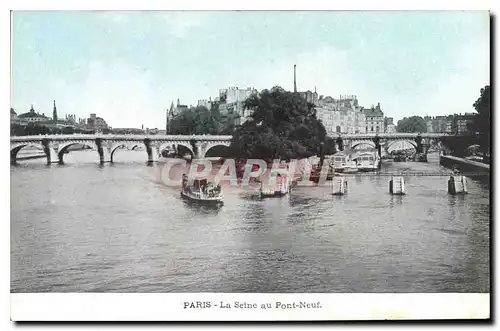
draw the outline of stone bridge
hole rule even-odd
[[[428,147],[434,143],[439,143],[442,137],[448,136],[451,134],[443,133],[372,133],[368,134],[339,134],[335,136],[338,149],[342,150],[346,147],[352,149],[362,145],[366,145],[378,150],[380,155],[382,147],[387,151],[392,145],[398,142],[407,142],[413,146],[417,153],[427,153]]]
[[[48,164],[53,163],[63,163],[64,154],[68,152],[68,148],[78,144],[86,146],[98,152],[101,163],[109,162],[113,162],[113,156],[116,150],[122,148],[133,149],[137,147],[144,147],[148,155],[148,162],[152,162],[157,161],[163,151],[167,149],[183,146],[196,158],[204,158],[208,150],[216,146],[229,146],[232,136],[200,135],[147,135],[95,135],[73,134],[71,135],[49,135],[27,136],[11,137],[11,163],[15,163],[17,154],[22,148],[29,146],[37,147],[45,152]]]
[[[85,145],[98,152],[101,163],[113,162],[113,155],[118,148],[133,149],[137,147],[144,147],[148,155],[148,162],[157,161],[162,152],[173,147],[184,146],[196,158],[204,158],[208,150],[216,146],[230,146],[232,136],[227,135],[110,135],[98,134],[94,135],[74,134],[70,135],[44,135],[11,137],[11,162],[15,164],[17,154],[23,147],[34,146],[45,152],[48,164],[56,162],[63,163],[64,154],[69,151],[69,147],[78,144]],[[394,143],[398,141],[407,141],[415,147],[417,153],[426,153],[428,147],[432,141],[438,141],[443,137],[449,135],[444,133],[395,133],[389,134],[383,133],[375,134],[337,134],[336,141],[339,149],[343,150],[345,146],[352,148],[365,144],[377,149],[380,154],[382,145],[386,150]]]

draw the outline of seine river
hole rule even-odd
[[[470,178],[468,182],[469,195],[451,197],[447,192],[447,176],[409,176],[405,178],[407,196],[392,196],[388,192],[389,177],[375,174],[348,176],[349,193],[341,197],[330,195],[331,187],[297,187],[289,197],[261,200],[255,188],[222,187],[226,204],[217,210],[189,205],[180,200],[179,188],[165,186],[158,179],[159,166],[145,166],[146,154],[140,151],[118,151],[113,165],[98,166],[97,151],[70,152],[65,157],[66,164],[46,166],[43,160],[22,161],[11,169],[11,292],[486,292],[490,292],[489,222],[489,182]],[[436,156],[427,163],[386,163],[381,170],[393,172],[410,170],[427,173],[448,170],[440,168]]]

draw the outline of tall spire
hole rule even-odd
[[[167,108],[166,113],[166,124],[165,131],[167,135],[168,133],[168,129],[169,115],[169,111]],[[171,109],[173,106],[173,101],[172,104]]]
[[[177,106],[181,105],[180,104],[180,101],[178,97],[177,102]]]
[[[53,119],[54,123],[57,123],[57,114],[56,103],[54,99],[53,108]]]
[[[294,63],[294,90],[295,94],[297,92],[296,77],[296,66]]]

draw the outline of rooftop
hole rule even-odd
[[[48,117],[42,114],[41,114],[34,112],[30,112],[32,111],[18,115],[19,118],[48,118]]]
[[[375,109],[376,108],[372,109],[363,109],[363,114],[364,112],[365,116],[370,116],[374,117],[381,116],[385,115],[383,113],[380,109]]]

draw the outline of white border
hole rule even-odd
[[[318,0],[300,1],[296,0],[271,2],[263,0],[257,0],[244,2],[224,1],[185,1],[180,0],[169,1],[167,6],[164,1],[135,0],[111,1],[105,4],[102,0],[74,1],[55,0],[44,1],[43,5],[35,0],[11,0],[0,4],[3,10],[0,21],[1,30],[0,39],[3,51],[1,57],[3,78],[1,98],[5,111],[10,105],[9,80],[9,47],[10,9],[17,10],[145,10],[291,10],[478,10],[493,9],[493,14],[498,14],[498,1],[488,0],[470,0],[450,1],[422,0],[403,1],[383,0],[376,1],[366,0],[353,0],[342,2],[328,3]],[[200,320],[208,314],[210,320],[221,320],[212,314],[182,312],[177,306],[182,298],[191,298],[204,300],[205,296],[214,296],[225,301],[235,295],[239,301],[253,295],[258,302],[267,298],[275,299],[280,295],[256,294],[157,294],[153,295],[133,294],[12,294],[8,300],[0,300],[0,311],[9,312],[9,302],[13,319],[26,321],[28,316],[33,320],[68,320],[69,315],[75,320],[118,320],[117,315],[125,316],[120,320],[174,320],[189,316],[191,320]],[[331,294],[324,301],[325,310],[342,319],[353,315],[341,315],[349,304],[359,316],[380,316],[380,312],[413,313],[425,318],[422,314],[445,314],[449,317],[460,314],[464,317],[484,316],[485,310],[479,312],[477,307],[490,308],[486,300],[487,295],[457,294]],[[10,181],[10,175],[6,170],[4,174],[4,188],[2,192],[4,233],[9,239],[5,242],[10,244],[9,188],[5,183]],[[2,283],[6,287],[3,293],[10,293],[10,249],[6,244],[1,255],[4,268]],[[0,153],[5,165],[9,162],[6,149]],[[300,313],[290,313],[277,312],[274,317],[285,314],[291,317],[297,317]],[[233,313],[222,319],[230,320],[241,314]],[[309,294],[312,299],[322,296],[322,294]],[[159,313],[154,319],[151,312]],[[10,316],[6,316],[1,320],[8,321]],[[287,295],[296,299],[299,295]],[[6,326],[10,329],[14,325],[10,323]],[[430,304],[429,302],[437,302],[438,306]],[[307,314],[308,319],[312,319],[313,315]],[[3,121],[7,132],[7,121]],[[138,315],[143,310],[143,315]]]
[[[132,294],[56,293],[41,293],[39,294],[11,294],[11,318],[15,321],[192,321],[287,321],[383,320],[388,319],[392,320],[413,319],[417,320],[452,319],[485,319],[490,317],[490,294],[461,294],[457,293],[441,294],[275,294],[210,293],[190,294],[150,294],[136,293]],[[310,307],[295,308],[285,305],[294,303],[298,306],[302,302]],[[262,308],[267,302],[272,308]],[[246,308],[253,305],[257,308]]]
[[[373,1],[369,0],[333,1],[310,0],[306,1],[300,0],[264,0],[242,1],[220,0],[211,1],[199,0],[172,0],[168,1],[156,0],[144,0],[140,1],[132,0],[110,1],[105,2],[98,0],[79,1],[47,0],[42,3],[35,0],[11,0],[10,9],[17,10],[488,10],[493,8],[494,0],[477,0],[473,1],[467,0],[441,1],[437,0],[408,0],[404,1],[382,0]]]

